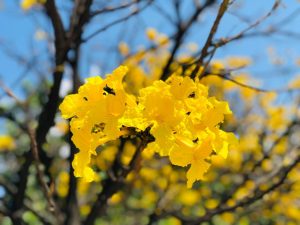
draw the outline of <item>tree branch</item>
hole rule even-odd
[[[167,62],[162,71],[161,78],[159,79],[164,80],[165,80],[169,77],[170,73],[170,67],[175,58],[176,54],[180,47],[187,32],[195,21],[196,21],[200,14],[208,7],[214,3],[215,3],[215,0],[207,0],[203,5],[203,6],[197,8],[193,15],[190,17],[186,23],[187,24],[179,24],[177,28],[177,32],[175,36],[175,42],[173,47],[171,51],[170,57],[168,58]]]
[[[211,29],[203,48],[202,49],[201,54],[199,58],[196,62],[197,63],[195,69],[192,71],[191,76],[192,79],[195,79],[200,68],[203,64],[203,61],[204,59],[207,55],[209,47],[210,47],[214,36],[217,31],[218,28],[221,20],[226,11],[229,4],[230,0],[223,0],[222,4],[221,4],[216,18]],[[198,76],[201,77],[205,70],[207,66],[207,64]]]

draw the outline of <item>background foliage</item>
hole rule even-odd
[[[8,1],[1,1],[0,23],[4,30],[0,32],[1,86],[0,112],[1,118],[0,155],[0,224],[157,224],[161,225],[176,224],[300,224],[299,111],[299,79],[297,75],[299,63],[299,47],[297,30],[299,6],[297,1],[250,1],[178,0],[102,1],[98,0],[64,1]],[[165,80],[173,73],[200,79],[201,83],[208,86],[210,95],[228,102],[234,114],[226,116],[221,128],[226,131],[235,133],[239,140],[239,144],[230,148],[227,159],[213,155],[210,161],[212,165],[204,180],[196,182],[190,190],[186,185],[186,169],[171,164],[168,158],[144,150],[134,167],[128,167],[140,141],[135,138],[120,138],[97,148],[97,156],[92,158],[93,167],[97,174],[96,182],[89,183],[74,177],[71,163],[77,150],[71,139],[68,122],[61,117],[58,107],[65,95],[76,92],[86,77],[108,73],[121,64],[130,68],[124,80],[126,91],[136,96],[141,88],[151,85],[156,80]],[[123,175],[114,181],[117,171],[126,171]]]

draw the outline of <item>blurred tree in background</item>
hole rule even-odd
[[[300,223],[300,170],[299,77],[295,75],[299,69],[299,37],[296,27],[299,23],[300,4],[296,1],[188,0],[134,0],[130,1],[72,0],[38,0],[2,1],[0,14],[3,31],[0,37],[1,82],[0,109],[1,121],[0,150],[0,224],[87,224],[149,224],[169,225],[224,224],[281,224],[296,225]],[[85,79],[97,75],[102,77]]]

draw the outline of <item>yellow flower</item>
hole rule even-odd
[[[128,165],[130,162],[136,150],[136,146],[131,143],[132,142],[127,141],[124,146],[124,153],[122,155],[121,160],[124,165]]]
[[[120,42],[118,46],[119,51],[123,56],[127,56],[128,55],[130,50],[128,46],[125,42]]]
[[[90,182],[96,180],[96,175],[94,171],[89,166],[91,158],[91,153],[87,151],[82,151],[84,150],[80,149],[80,152],[76,154],[75,153],[74,159],[72,163],[72,165],[74,169],[74,175],[77,177],[81,177],[85,180],[83,181]]]
[[[60,197],[66,197],[68,193],[69,188],[68,184],[69,186],[69,175],[66,171],[62,171],[59,175],[58,178],[57,185],[56,189],[57,187],[57,192]]]
[[[196,202],[199,202],[200,194],[199,192],[191,189],[187,189],[185,190],[184,188],[184,192],[183,190],[178,197],[179,201],[183,203],[183,204],[188,206],[192,206],[198,203]]]
[[[123,198],[123,194],[122,192],[118,192],[113,195],[112,196],[109,200],[109,204],[115,205],[121,202]]]
[[[96,160],[96,164],[99,168],[99,169],[103,171],[107,171],[110,167],[112,163],[115,158],[115,156],[118,150],[118,145],[113,143],[112,145],[106,145],[102,148],[101,148],[100,152],[97,156]]]
[[[143,104],[144,116],[150,121],[156,121],[159,123],[167,122],[165,123],[176,123],[175,113],[175,102],[172,95],[170,93],[170,87],[165,82],[161,81],[155,81],[152,86],[145,88],[140,91],[140,96],[139,101],[142,106]]]
[[[0,135],[0,151],[7,150],[12,150],[16,147],[15,144],[14,140],[11,136],[7,135]]]
[[[224,158],[224,159],[227,158],[228,152],[230,146],[235,147],[238,145],[238,141],[234,134],[229,132],[225,132],[221,130],[217,127],[216,127],[211,130],[206,131],[209,133],[212,132],[212,136],[211,143],[212,147],[216,153]]]
[[[209,199],[205,201],[205,204],[206,208],[211,209],[212,209],[216,208],[219,202],[217,199]]]
[[[219,101],[213,97],[208,97],[208,89],[198,82],[195,82],[188,77],[182,77],[174,75],[165,82],[161,81],[155,81],[151,86],[141,89],[139,93],[138,106],[133,109],[133,112],[125,112],[126,118],[122,120],[123,125],[137,128],[143,131],[146,127],[150,127],[150,132],[156,140],[148,144],[146,150],[157,152],[162,156],[169,156],[172,164],[185,167],[190,164],[191,167],[187,174],[188,182],[188,186],[191,187],[194,181],[202,179],[204,174],[208,169],[210,165],[208,162],[213,151],[224,158],[228,155],[229,146],[237,143],[235,136],[231,133],[227,133],[219,129],[219,124],[223,122],[225,114],[232,114],[227,102]]]
[[[210,164],[205,160],[212,154],[212,149],[208,142],[203,142],[199,144],[194,144],[193,142],[186,139],[176,139],[177,146],[170,151],[170,160],[172,164],[184,167],[188,165],[191,165],[187,173],[187,180],[188,178],[187,184],[188,188],[191,188],[193,183],[198,180],[202,180],[204,173],[206,173],[210,166]]]
[[[170,86],[170,90],[173,96],[177,99],[182,100],[189,97],[189,95],[197,90],[197,87],[193,81],[188,77],[184,77],[184,78],[177,76],[173,76],[167,81],[171,84]],[[206,92],[206,90],[202,90],[205,92]],[[204,86],[200,87],[203,88]]]
[[[67,95],[59,108],[61,110],[63,118],[67,119],[71,118],[71,122],[70,124],[72,135],[73,133],[72,140],[80,152],[75,155],[73,163],[74,173],[76,177],[83,177],[88,182],[92,181],[96,179],[96,175],[90,167],[91,156],[96,154],[95,150],[100,145],[112,140],[117,139],[122,133],[120,130],[119,118],[123,115],[126,105],[132,105],[132,98],[126,94],[123,88],[122,82],[123,78],[127,71],[127,67],[121,66],[108,75],[105,80],[100,77],[94,77],[88,78],[85,84],[79,88],[78,94]]]
[[[220,129],[220,125],[224,120],[224,115],[232,113],[226,101],[219,101],[214,97],[208,97],[208,88],[198,82],[193,80],[188,77],[172,76],[166,81],[156,81],[148,87],[140,89],[138,99],[126,93],[123,86],[123,78],[127,71],[127,67],[121,66],[105,79],[98,77],[89,78],[85,84],[79,88],[78,93],[66,97],[60,106],[63,117],[67,119],[71,118],[70,126],[73,135],[72,139],[74,143],[80,150],[75,156],[72,164],[75,176],[81,177],[88,182],[95,180],[97,176],[90,167],[92,155],[96,155],[96,148],[100,145],[116,139],[123,135],[128,135],[126,128],[134,128],[136,132],[145,131],[148,127],[150,134],[154,137],[154,141],[148,144],[145,150],[144,158],[150,158],[155,151],[162,156],[169,156],[172,164],[184,167],[190,165],[187,175],[187,184],[190,188],[194,182],[202,179],[209,168],[212,152],[226,159],[230,145],[236,144],[236,137],[231,133],[226,133]],[[135,146],[127,142],[121,162],[126,165],[130,160],[135,150]],[[103,170],[107,169],[104,160],[95,160]],[[115,151],[110,151],[113,156]]]
[[[125,113],[127,119],[123,119],[123,125],[130,127],[135,127],[143,131],[147,127],[152,126],[150,132],[155,138],[155,142],[148,144],[147,149],[153,149],[161,155],[164,156],[168,155],[169,151],[173,144],[173,132],[175,132],[175,127],[182,121],[184,112],[180,110],[180,107],[176,105],[177,101],[174,97],[170,91],[170,85],[162,81],[155,81],[152,85],[146,88],[141,89],[139,93],[141,95],[138,99],[139,105],[131,114]]]
[[[146,34],[150,41],[151,39],[153,41],[157,36],[157,31],[153,28],[149,28],[146,30]]]
[[[83,217],[84,216],[88,215],[91,209],[91,206],[86,204],[81,206],[80,207],[80,213]]]

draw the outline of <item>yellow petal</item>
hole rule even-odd
[[[191,149],[183,149],[179,147],[175,147],[170,151],[170,155],[169,155],[171,163],[174,165],[176,165],[184,167],[191,163],[193,158],[194,151]]]
[[[81,97],[77,94],[70,94],[65,97],[63,101],[60,105],[59,108],[62,114],[62,117],[66,119],[70,118],[76,115],[76,114],[79,109],[79,108],[83,101]]]
[[[200,160],[192,164],[191,165],[191,166],[187,173],[187,179],[188,179],[187,183],[187,187],[190,188],[191,188],[194,182],[198,180],[203,180],[204,177],[203,176],[207,171],[209,169],[210,165],[209,163],[203,160]]]

